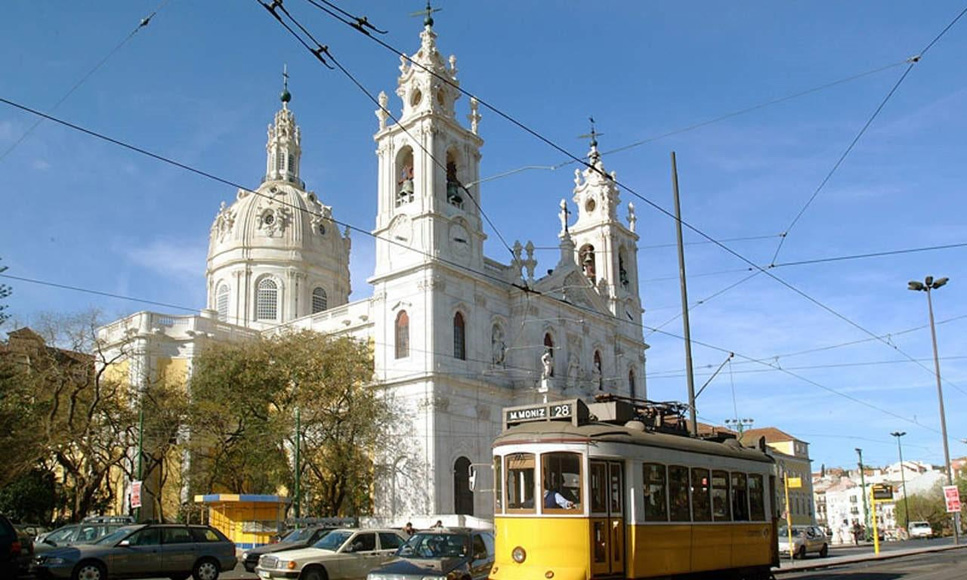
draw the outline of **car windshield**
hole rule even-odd
[[[132,532],[135,528],[127,527],[122,527],[107,535],[100,538],[92,543],[94,544],[103,545],[112,544],[118,542]]]
[[[353,532],[343,530],[341,531],[330,532],[320,540],[315,543],[313,547],[332,551],[336,551],[348,539],[352,536]]]
[[[396,552],[399,557],[415,559],[435,559],[447,557],[465,557],[469,552],[469,537],[463,534],[445,533],[418,533],[411,538]]]
[[[785,538],[788,538],[788,527],[780,527],[778,533],[780,541]],[[792,533],[792,537],[801,537],[802,533],[802,529],[793,528]]]
[[[290,543],[303,542],[307,540],[311,537],[313,532],[311,528],[303,528],[301,529],[297,529],[292,531],[280,540],[280,543]]]

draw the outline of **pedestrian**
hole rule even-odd
[[[403,530],[407,535],[411,537],[415,534],[415,530],[411,522],[407,522],[404,527]]]
[[[437,520],[435,524],[434,523],[433,528],[443,528],[443,525],[442,520]]]

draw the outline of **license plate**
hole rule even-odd
[[[259,571],[258,574],[260,578],[267,579],[271,578],[271,576],[269,572],[265,571]]]

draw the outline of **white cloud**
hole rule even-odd
[[[123,249],[122,253],[134,264],[154,271],[162,275],[177,278],[196,278],[200,272],[204,272],[206,267],[207,249],[204,245],[182,241],[176,241],[160,239],[153,241],[145,246],[130,246]]]
[[[51,164],[45,160],[41,159],[37,159],[32,162],[32,168],[36,170],[43,171],[48,170],[51,166]]]

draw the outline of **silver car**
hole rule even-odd
[[[35,560],[34,573],[41,578],[58,578],[80,580],[104,580],[111,578],[167,577],[176,580],[184,580],[191,576],[196,580],[216,580],[221,571],[233,569],[236,564],[235,545],[217,530],[208,526],[167,524],[143,524],[123,527],[92,544],[59,548],[46,553]]]
[[[809,553],[818,553],[820,557],[827,557],[829,550],[829,540],[822,528],[813,525],[803,526],[793,525],[792,530],[792,545],[790,549],[789,538],[789,531],[787,526],[780,527],[778,531],[778,546],[780,554],[791,555],[796,558],[802,559]]]

